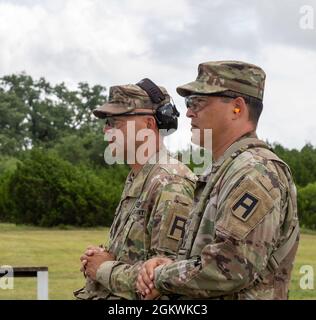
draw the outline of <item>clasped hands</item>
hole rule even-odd
[[[115,256],[102,247],[92,246],[88,246],[86,250],[82,256],[80,257],[81,263],[81,267],[80,271],[84,273],[84,275],[95,281],[96,279],[96,275],[97,271],[101,264],[107,261],[113,261],[115,260]]]
[[[140,270],[137,278],[136,287],[137,291],[141,294],[143,300],[152,300],[158,298],[160,295],[159,291],[155,288],[154,283],[154,271],[158,266],[165,265],[169,264],[173,262],[171,259],[163,257],[155,257],[143,263],[143,264]]]
[[[136,285],[137,290],[141,295],[143,300],[151,300],[155,299],[160,296],[159,292],[154,286],[154,271],[156,267],[169,264],[173,262],[171,259],[163,257],[157,257],[149,260],[143,263],[138,275]],[[95,281],[97,271],[101,264],[107,261],[115,261],[115,256],[101,247],[92,246],[88,246],[84,254],[80,257],[81,263],[81,267],[80,271],[84,273],[84,275]]]

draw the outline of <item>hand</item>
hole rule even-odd
[[[142,300],[154,300],[158,298],[161,294],[160,293],[157,289],[153,288],[151,291],[151,293],[146,295],[147,296],[142,296]]]
[[[159,266],[162,265],[166,265],[172,263],[172,260],[168,258],[157,257],[149,260],[144,263],[138,275],[136,285],[137,290],[143,295],[141,296],[147,296],[151,294],[154,289],[154,269]]]
[[[84,253],[80,258],[82,265],[80,269],[81,272],[85,272],[85,268],[87,263],[87,256],[92,256],[94,253],[99,252],[104,252],[105,250],[104,248],[97,246],[93,246],[91,245],[87,247],[85,252]]]
[[[85,265],[85,274],[91,279],[95,281],[96,279],[96,275],[97,271],[101,264],[107,261],[115,261],[115,256],[112,254],[108,252],[104,251],[100,251],[98,252],[94,252],[94,254],[90,256],[84,256],[84,260],[87,260],[87,263]]]

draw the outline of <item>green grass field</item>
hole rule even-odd
[[[16,226],[12,224],[0,224],[0,241],[1,245],[0,262],[0,266],[4,265],[21,266],[48,266],[49,270],[49,299],[73,299],[72,291],[83,286],[84,281],[79,270],[80,266],[79,257],[88,244],[93,244],[97,245],[108,241],[108,229],[104,228],[94,229],[75,229],[71,230],[47,229],[23,226]],[[299,281],[302,276],[299,272],[302,265],[311,265],[316,271],[316,233],[310,232],[306,232],[302,234],[294,271],[292,275],[292,280],[290,296],[291,299],[316,299],[316,288],[313,290],[302,290],[299,286]],[[36,299],[36,278],[18,278],[14,280],[14,290],[4,290],[0,288],[0,299]],[[315,286],[316,284],[316,279],[314,278]]]

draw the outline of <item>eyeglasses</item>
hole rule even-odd
[[[211,97],[222,97],[226,98],[235,99],[238,97],[242,97],[245,101],[247,104],[248,102],[248,98],[243,95],[236,93],[226,92],[223,94],[201,95],[191,95],[187,97],[185,97],[185,101],[186,107],[192,111],[194,113],[196,113],[200,111],[205,108],[205,107],[208,103],[208,98]]]
[[[122,114],[123,115],[110,116],[106,118],[105,119],[105,126],[107,127],[114,128],[118,128],[122,126],[124,124],[120,125],[118,123],[119,118],[121,118],[129,116],[142,115],[149,115],[153,116],[154,115],[153,113],[139,112],[130,112],[132,113]]]
[[[208,103],[208,96],[196,95],[191,95],[187,97],[185,97],[185,101],[186,107],[192,111],[194,113],[196,113],[202,110]]]
[[[108,127],[113,128],[117,126],[117,122],[115,118],[111,117],[107,117],[106,119],[105,117],[105,126]]]

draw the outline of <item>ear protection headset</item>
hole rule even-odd
[[[178,124],[178,118],[180,114],[173,103],[168,102],[161,105],[155,110],[154,116],[157,123],[158,128],[164,130],[162,135],[168,135],[172,133],[177,130]],[[154,82],[147,78],[140,80],[136,85],[138,86],[146,92],[150,98],[153,103],[157,104],[161,104],[164,99],[165,101],[165,96],[158,86]]]

